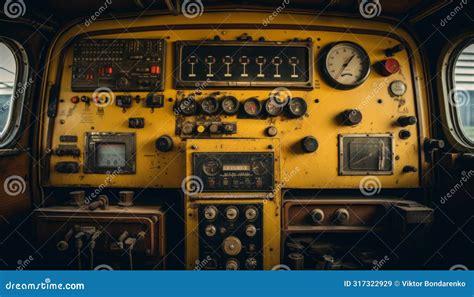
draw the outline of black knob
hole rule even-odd
[[[155,145],[156,149],[162,152],[166,152],[170,151],[173,147],[173,141],[171,137],[167,135],[162,135],[156,140]]]
[[[413,166],[405,166],[404,165],[403,170],[404,173],[417,172],[417,168]]]
[[[136,128],[134,129],[144,128],[145,123],[145,119],[143,118],[129,118],[129,128]]]
[[[400,126],[405,127],[411,125],[415,125],[417,122],[417,118],[413,116],[402,116],[397,119],[397,122]]]
[[[433,139],[426,139],[424,143],[424,147],[426,151],[431,151],[435,149],[442,149],[445,147],[445,143],[443,140]]]
[[[318,148],[319,145],[317,140],[315,137],[311,136],[307,136],[301,140],[301,143],[303,151],[307,153],[311,153],[315,152]]]
[[[410,131],[406,130],[401,130],[399,133],[399,137],[402,139],[408,139],[411,135]]]
[[[342,112],[342,116],[343,124],[349,126],[353,126],[359,124],[362,120],[362,114],[359,110],[355,109],[348,109]]]

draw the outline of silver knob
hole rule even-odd
[[[334,214],[334,221],[338,224],[344,224],[348,222],[350,217],[349,211],[345,208],[340,208],[336,210]]]
[[[230,221],[234,221],[238,218],[239,212],[237,208],[233,206],[229,206],[225,211],[226,218]]]
[[[253,225],[248,225],[246,228],[245,232],[248,237],[252,237],[256,235],[257,231],[256,227]]]
[[[245,266],[248,270],[252,270],[256,269],[257,265],[257,260],[255,258],[251,257],[252,258],[248,258],[245,262]]]
[[[251,206],[245,210],[245,216],[247,220],[252,221],[256,219],[258,214],[258,210],[255,207]]]
[[[232,256],[236,256],[237,255],[241,252],[242,248],[242,244],[239,238],[232,236],[230,236],[225,239],[224,239],[222,247],[225,254]]]
[[[204,210],[204,215],[207,220],[214,220],[217,216],[217,212],[218,214],[217,208],[213,206],[207,206]]]
[[[209,226],[206,226],[205,231],[206,236],[211,237],[212,237],[216,234],[216,230],[215,226],[211,225],[207,225]]]

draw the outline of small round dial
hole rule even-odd
[[[258,210],[253,206],[249,206],[245,211],[245,216],[247,220],[252,221],[256,219],[258,215]]]
[[[322,72],[327,82],[334,87],[340,89],[352,89],[362,84],[367,79],[370,72],[370,61],[368,55],[364,49],[355,43],[349,42],[339,42],[330,45],[323,51],[323,55],[321,61]]]
[[[237,208],[233,206],[232,206],[225,208],[225,214],[226,218],[230,221],[234,221],[238,218],[239,212]]]
[[[268,98],[265,102],[264,106],[265,108],[266,113],[270,116],[274,117],[280,115],[283,111],[283,105],[275,100],[274,98]]]
[[[204,210],[204,215],[207,220],[214,220],[217,216],[218,211],[216,207],[214,206],[207,206]]]
[[[186,116],[191,116],[196,114],[197,112],[198,105],[194,98],[190,96],[180,101],[178,105],[178,111],[182,114]]]
[[[205,232],[206,236],[211,237],[215,236],[217,232],[217,231],[214,225],[209,225],[205,227]]]
[[[288,108],[289,115],[292,117],[301,117],[306,113],[307,109],[307,105],[304,99],[299,97],[295,97],[290,100],[287,106]]]
[[[217,113],[219,109],[219,104],[218,100],[214,97],[213,96],[209,96],[205,98],[204,98],[201,103],[201,107],[203,112],[208,115],[212,115]]]
[[[222,97],[221,106],[223,112],[229,115],[233,115],[237,113],[239,108],[239,102],[237,98],[232,96],[227,96],[223,98]]]
[[[262,106],[260,102],[257,98],[248,98],[244,103],[243,108],[246,115],[252,117],[257,117],[260,113],[262,109]]]
[[[214,159],[210,159],[203,163],[202,168],[203,172],[208,176],[213,176],[217,175],[220,171],[221,167],[221,165],[219,161]]]

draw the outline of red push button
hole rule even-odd
[[[396,59],[390,58],[381,62],[380,63],[380,74],[384,76],[389,76],[396,73],[400,71],[400,66],[399,62]]]
[[[73,96],[75,97],[71,97],[70,101],[74,104],[75,104],[79,103],[80,99],[78,96]]]

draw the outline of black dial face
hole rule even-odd
[[[261,104],[259,100],[255,98],[249,98],[251,99],[247,99],[244,104],[244,111],[248,116],[255,117],[260,113],[262,108]]]
[[[206,114],[211,115],[217,113],[218,109],[219,109],[219,105],[218,100],[214,97],[211,96],[204,98],[201,104],[202,111]]]
[[[232,115],[237,113],[239,108],[239,102],[236,97],[230,96],[228,96],[223,98],[221,104],[223,112],[229,115]]]
[[[261,56],[260,56],[256,58],[256,63],[260,65],[262,65],[266,63],[266,61],[265,57]]]
[[[290,116],[295,117],[300,117],[304,115],[306,113],[307,109],[307,105],[304,99],[302,98],[297,97],[291,99],[288,104],[288,110],[290,114]]]
[[[241,58],[240,56],[239,62],[242,64],[248,64],[249,62],[249,58],[246,56],[242,56]]]
[[[202,164],[202,168],[203,172],[208,176],[214,176],[218,174],[219,173],[221,169],[221,165],[219,161],[215,159],[211,159]]]
[[[280,57],[274,57],[272,60],[272,64],[278,65],[282,64],[282,61]]]
[[[190,116],[196,114],[197,110],[197,102],[192,97],[188,97],[180,101],[178,108],[180,113],[186,116]]]
[[[323,75],[326,81],[335,88],[342,89],[352,89],[362,84],[367,79],[370,72],[370,60],[365,50],[357,44],[350,42],[341,42],[330,45],[323,52],[323,57],[321,65]]]
[[[293,57],[289,58],[289,64],[292,65],[296,65],[300,62],[299,61],[296,57]]]
[[[193,55],[191,56],[187,59],[188,64],[189,63],[190,64],[194,64],[198,63],[198,58],[195,56]]]
[[[269,116],[277,116],[281,114],[283,110],[283,105],[275,100],[274,98],[268,98],[265,102],[265,110]]]
[[[212,56],[208,56],[205,58],[205,62],[208,64],[214,64],[216,62],[216,58]]]

